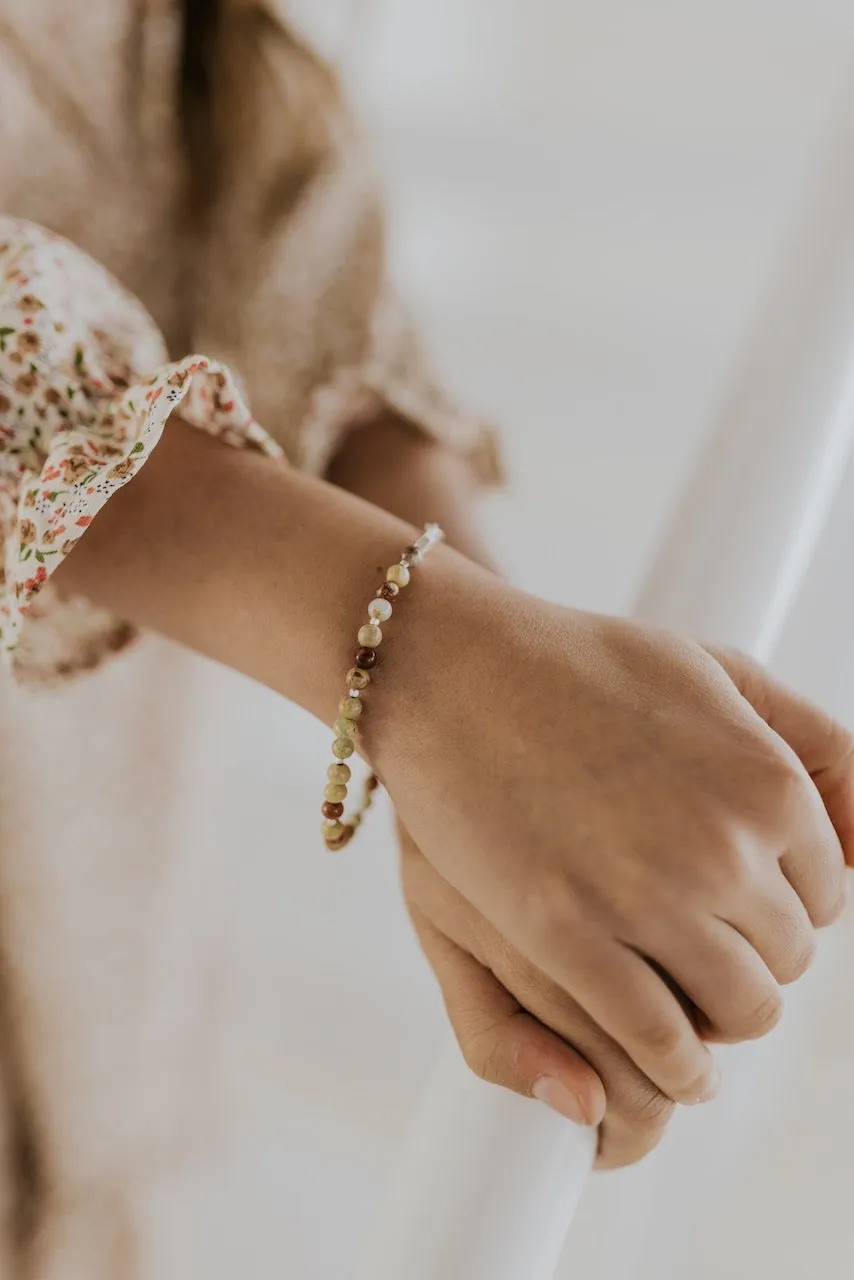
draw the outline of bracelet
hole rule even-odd
[[[384,581],[368,605],[368,622],[359,629],[353,667],[347,673],[347,695],[340,704],[332,751],[336,761],[328,768],[328,782],[324,794],[322,835],[329,851],[340,851],[350,842],[372,803],[380,781],[373,772],[368,777],[361,806],[348,822],[342,821],[351,773],[345,761],[355,753],[359,723],[364,711],[363,694],[370,684],[378,659],[377,651],[383,640],[381,624],[389,621],[401,592],[410,582],[411,572],[445,535],[437,524],[428,524],[420,537],[403,552],[399,562],[388,569]]]

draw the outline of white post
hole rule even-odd
[[[812,554],[848,458],[854,434],[854,146],[848,138],[835,157],[821,201],[784,264],[780,283],[730,398],[638,600],[635,615],[704,638],[735,644],[763,659],[769,657]],[[444,1058],[427,1091],[408,1147],[357,1274],[358,1280],[551,1280],[590,1165],[591,1135],[557,1119],[543,1109],[470,1078],[453,1050]]]
[[[357,1273],[357,1280],[539,1280],[552,1274],[594,1157],[594,1135],[560,1120],[545,1107],[477,1081],[467,1069],[455,1044],[448,1046],[428,1086],[399,1169]]]
[[[717,425],[710,438],[638,599],[633,616],[704,638],[735,645],[766,661],[770,656],[811,559],[845,469],[854,429],[854,138],[849,133],[835,148],[823,188],[790,249]]]

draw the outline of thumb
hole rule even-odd
[[[757,662],[738,651],[708,648],[708,652],[720,663],[740,692],[762,718],[795,752],[817,788],[838,837],[848,864],[854,866],[854,736],[823,710],[777,681]]]
[[[436,929],[428,919],[410,904],[410,913],[422,947],[439,982],[448,1015],[467,1066],[481,1079],[544,1102],[565,1118],[584,1126],[599,1126],[605,1114],[606,1102],[604,1087],[595,1071],[579,1054],[535,1018],[528,1014],[487,968]]]

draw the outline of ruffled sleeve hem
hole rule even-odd
[[[62,599],[50,581],[64,558],[72,552],[110,498],[139,472],[161,438],[167,419],[180,406],[182,419],[236,447],[253,447],[280,459],[283,450],[254,421],[231,373],[225,366],[197,355],[163,366],[154,377],[121,390],[109,386],[86,398],[85,411],[76,408],[63,418],[46,443],[46,452],[37,450],[38,470],[27,464],[33,457],[3,468],[0,517],[4,533],[5,563],[0,574],[0,644],[9,656],[16,678],[28,684],[45,684],[98,666],[103,659],[129,645],[136,633],[126,622],[80,599]],[[68,388],[56,386],[47,390],[48,403],[68,394]]]

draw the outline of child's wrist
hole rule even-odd
[[[365,754],[384,781],[394,777],[402,757],[420,760],[420,767],[429,768],[430,753],[440,746],[447,699],[454,700],[456,686],[467,683],[466,672],[483,638],[479,618],[486,617],[479,599],[495,589],[495,579],[449,548],[439,547],[411,585],[392,643],[384,647],[381,670],[372,684],[372,715],[364,735]]]

